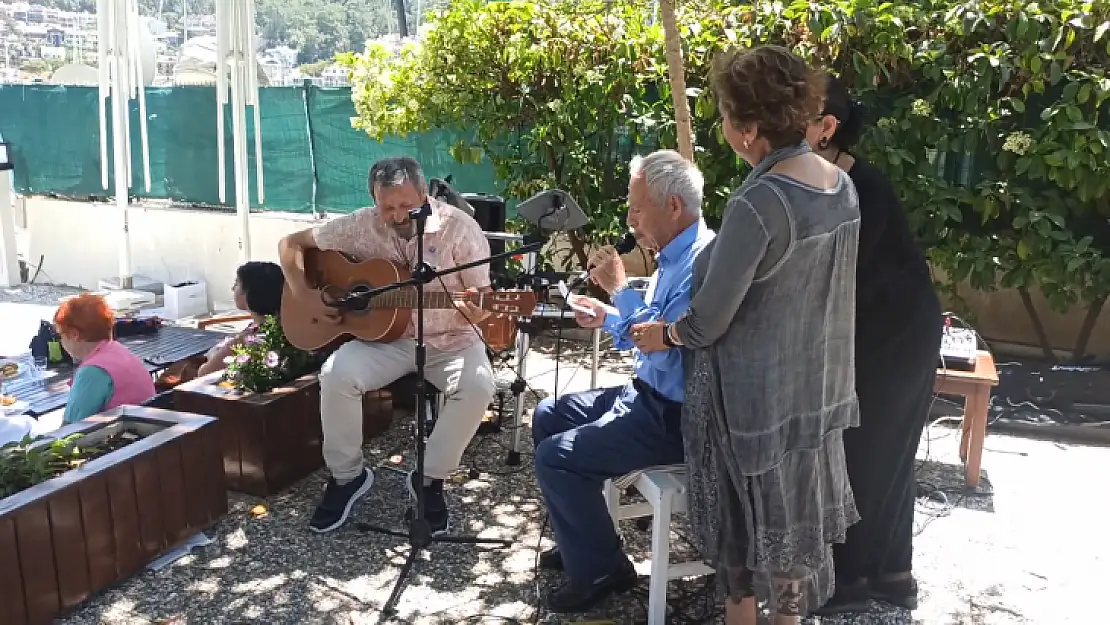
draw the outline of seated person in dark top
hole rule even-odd
[[[626,590],[637,583],[636,573],[621,548],[602,495],[603,481],[654,466],[681,463],[683,456],[680,416],[684,393],[683,354],[676,348],[645,355],[635,350],[635,378],[621,386],[567,394],[539,402],[532,419],[536,475],[546,503],[557,545],[540,556],[541,567],[566,569],[567,583],[546,596],[546,607],[556,613],[585,613],[612,593]],[[576,310],[576,320],[582,327],[607,329],[619,349],[634,349],[632,324],[660,319],[676,320],[689,306],[692,261],[714,236],[701,217],[703,178],[697,168],[676,152],[667,149],[633,161],[630,171],[628,224],[642,246],[658,251],[658,268],[648,286],[646,297],[629,287],[623,264],[614,248],[606,246],[593,255],[591,278],[610,295],[615,307],[587,297],[578,297],[574,302],[594,312],[592,316]]]
[[[124,346],[112,339],[115,321],[113,312],[101,296],[85,293],[64,302],[55,313],[54,322],[61,339],[62,346],[78,365],[72,382],[64,417],[64,423],[73,423],[122,405],[138,405],[155,396],[154,382],[144,363]]]
[[[866,610],[871,598],[911,609],[917,606],[917,587],[912,575],[912,547],[915,494],[915,458],[933,393],[943,321],[942,313],[925,257],[915,241],[897,195],[888,178],[878,168],[850,152],[863,130],[864,106],[852,99],[839,79],[829,77],[823,115],[810,127],[806,137],[815,151],[847,172],[856,187],[861,215],[856,290],[855,380],[860,411],[860,427],[844,430],[843,440],[849,475],[861,520],[848,529],[846,542],[833,545],[836,576],[836,593],[817,614]]]
[[[252,261],[243,264],[236,270],[236,278],[232,290],[236,308],[251,312],[252,320],[249,326],[235,336],[225,340],[210,350],[206,356],[206,362],[199,368],[198,375],[202,376],[226,368],[225,359],[233,355],[232,348],[257,332],[265,317],[279,314],[284,284],[284,275],[279,265],[271,262]]]

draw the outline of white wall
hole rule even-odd
[[[190,280],[201,280],[207,284],[210,308],[216,310],[232,309],[231,289],[239,262],[238,245],[238,222],[236,214],[133,205],[129,212],[133,273],[169,284]],[[100,279],[118,276],[119,221],[114,204],[63,201],[39,197],[25,197],[21,220],[27,231],[26,259],[36,265],[41,254],[45,256],[39,281],[95,289]],[[252,259],[277,261],[277,242],[282,236],[315,224],[311,216],[288,214],[251,214]]]

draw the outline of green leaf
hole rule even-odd
[[[1086,103],[1090,98],[1091,93],[1092,89],[1090,83],[1084,83],[1080,89],[1077,96],[1077,101],[1081,104]]]
[[[1017,256],[1022,260],[1028,259],[1029,254],[1029,248],[1024,239],[1018,242],[1016,250]]]
[[[1075,82],[1069,82],[1065,87],[1062,93],[1062,99],[1067,102],[1072,102],[1076,100],[1076,97],[1079,90],[1079,85]]]
[[[1024,113],[1026,109],[1025,103],[1021,100],[1015,98],[1011,98],[1010,103],[1012,107],[1016,112],[1020,113]]]

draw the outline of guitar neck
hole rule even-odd
[[[370,302],[370,308],[417,308],[417,293],[415,287],[405,287],[374,296]],[[424,308],[429,309],[451,309],[455,307],[453,301],[468,300],[477,304],[481,301],[481,294],[474,293],[434,291],[424,290]]]

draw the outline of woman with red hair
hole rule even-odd
[[[153,380],[142,361],[121,344],[113,340],[114,314],[101,296],[86,293],[65,301],[56,312],[54,322],[61,339],[62,346],[79,365],[73,379],[64,418],[65,423],[72,423],[125,404],[141,404],[155,395]]]

